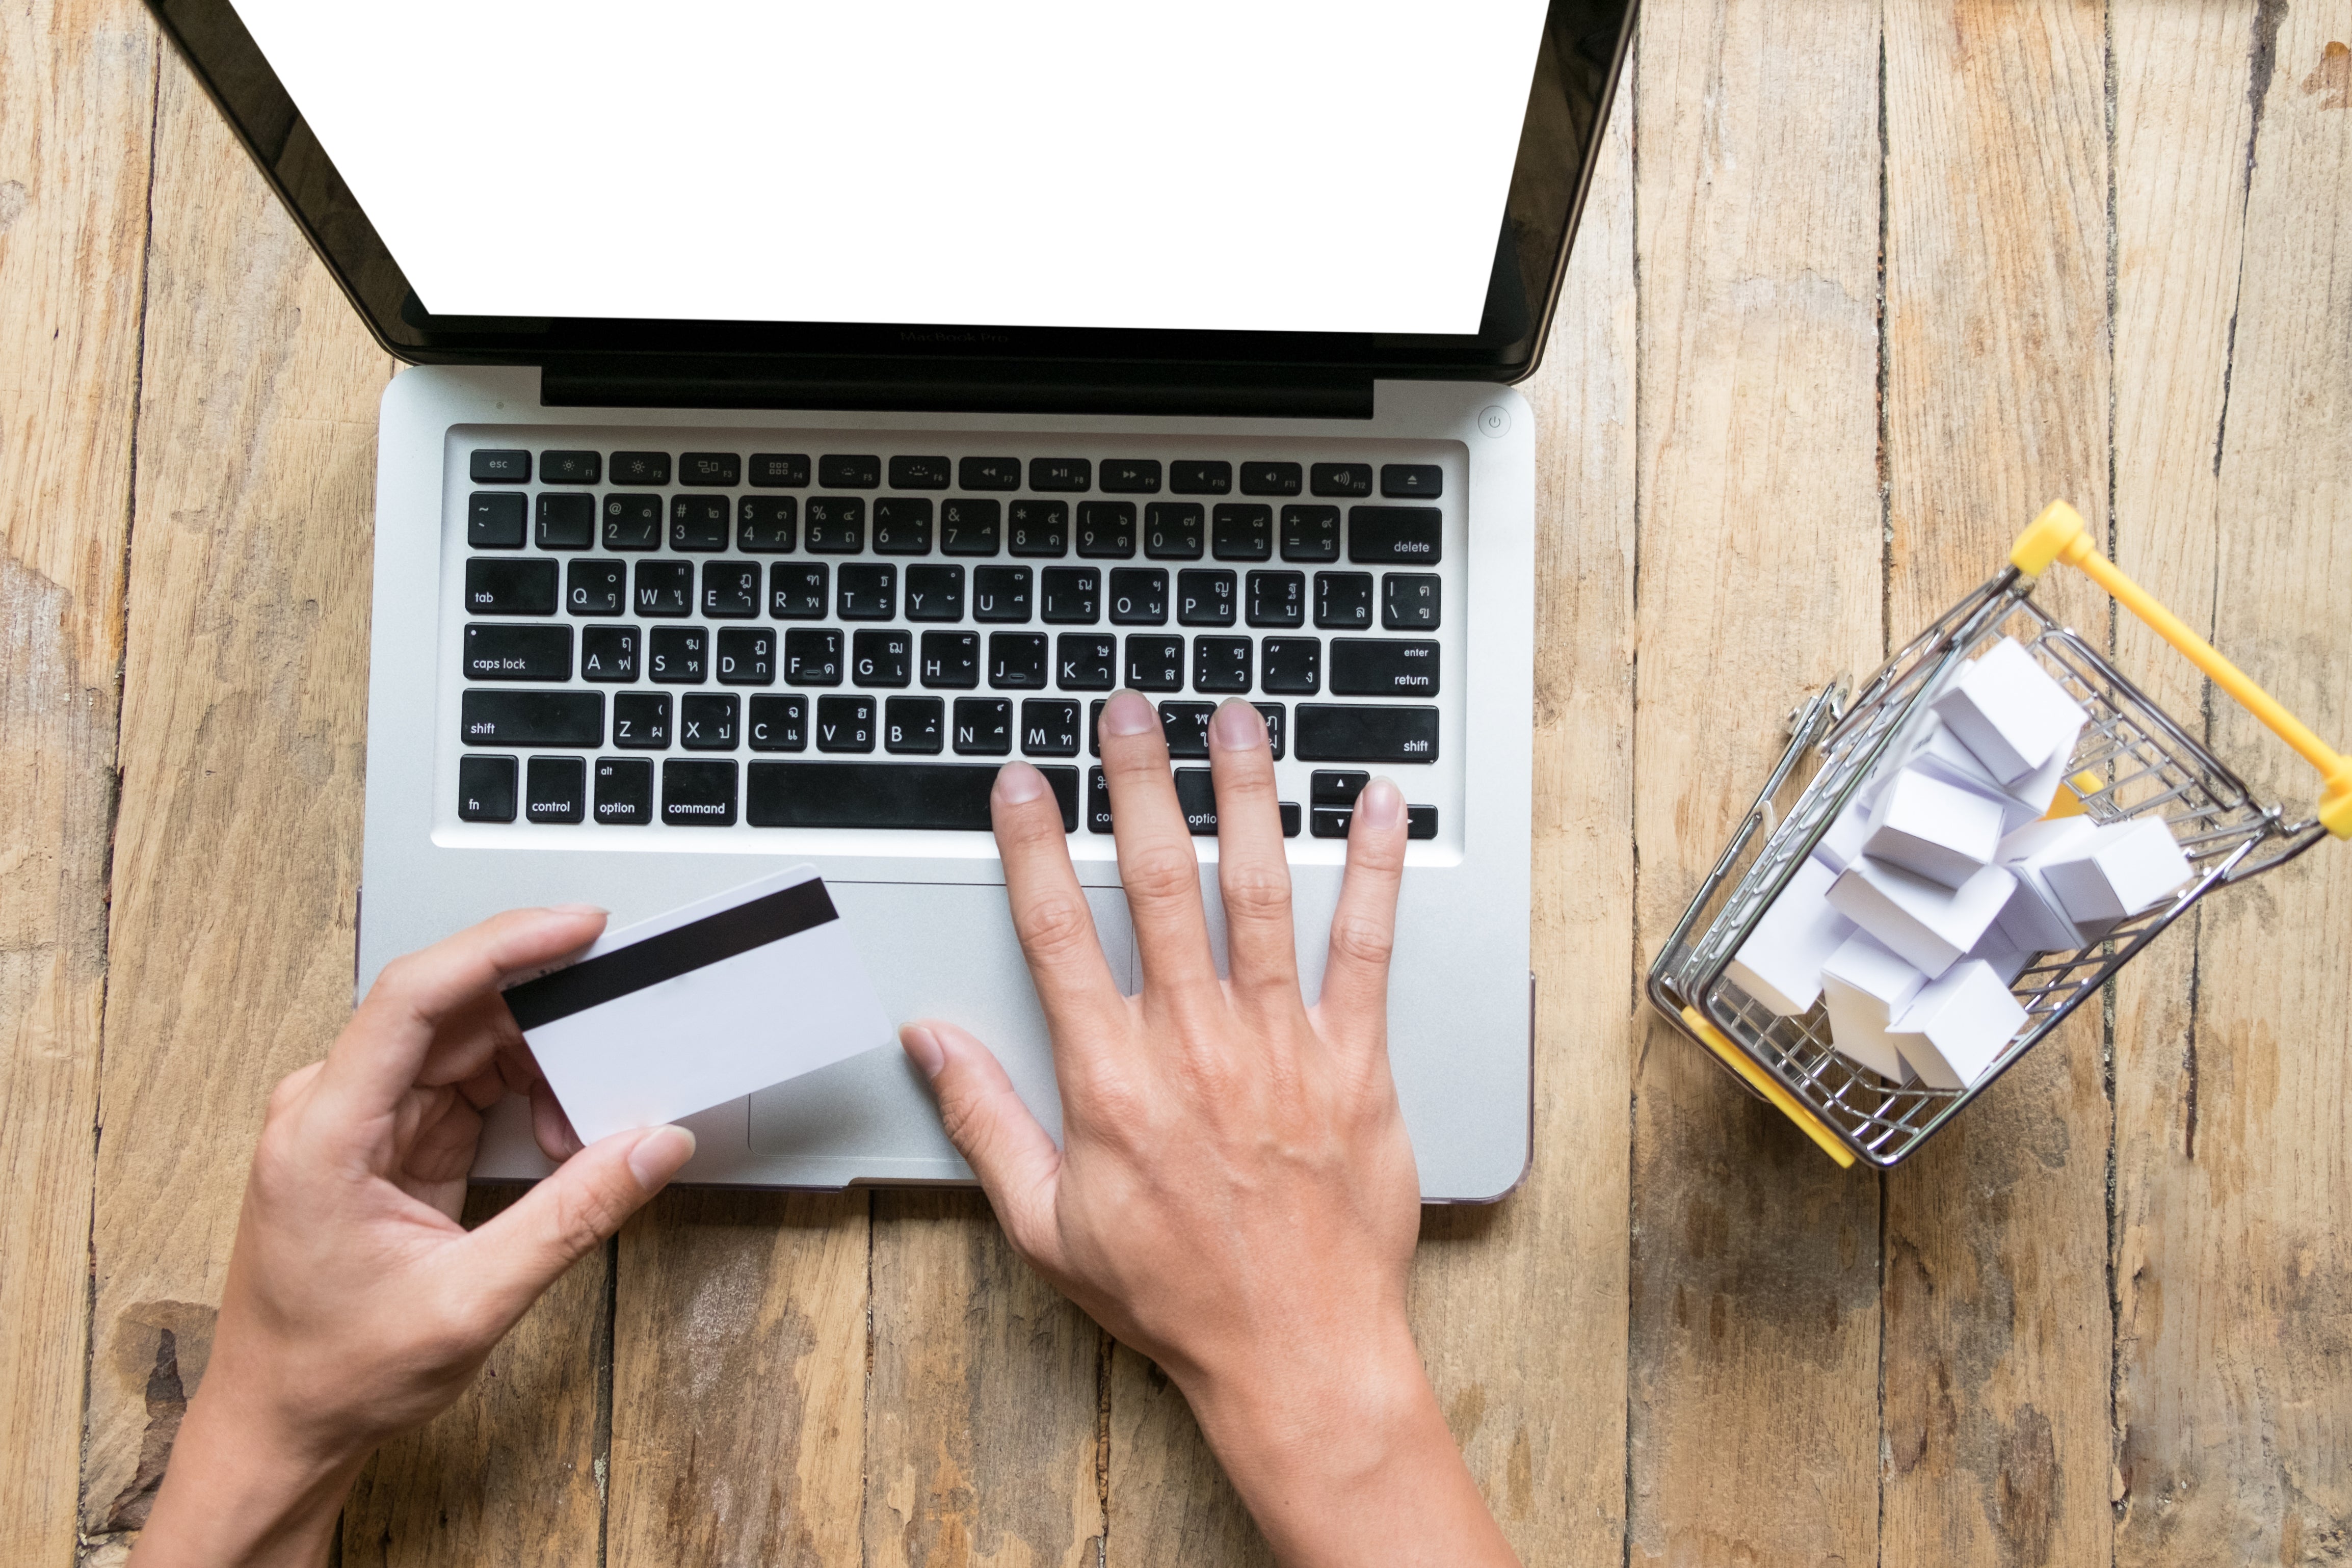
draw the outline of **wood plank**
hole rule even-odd
[[[1638,650],[1633,776],[1640,962],[1654,956],[1783,747],[1780,717],[1803,692],[1877,664],[1882,643],[1876,391],[1879,176],[1877,8],[1850,0],[1692,0],[1644,7],[1636,104],[1636,235],[1640,296]],[[1877,1561],[1878,1184],[1842,1173],[1775,1111],[1744,1092],[1696,1044],[1645,1015],[1635,1067],[1631,1218],[1629,1563],[1861,1563]]]
[[[2340,1373],[2352,1353],[2352,1255],[2345,1244],[2352,1202],[2346,1105],[2352,1093],[2352,989],[2340,939],[2352,906],[2352,864],[2333,843],[2260,882],[2212,898],[2126,972],[2116,989],[2117,1562],[2137,1564],[2328,1561],[2352,1531],[2352,1439]],[[2337,745],[2352,734],[2352,635],[2342,609],[2352,570],[2352,226],[2338,197],[2352,172],[2352,7],[2158,8],[2117,28],[2118,392],[2118,480],[2117,560]],[[2119,637],[2126,664],[2262,791],[2300,810],[2312,797],[2311,772],[2128,618]]]
[[[1092,1322],[1016,1259],[978,1191],[915,1189],[876,1193],[871,1272],[872,1330],[866,1430],[865,1560],[877,1568],[1092,1568],[1098,1561],[1104,1513],[1100,1487],[1099,1410],[1103,1337]]]
[[[106,863],[110,831],[146,200],[156,49],[144,13],[122,0],[36,0],[0,16],[0,798],[9,802],[0,830],[0,1178],[12,1197],[0,1216],[0,1559],[12,1563],[69,1563],[74,1552],[87,1322],[87,1270],[106,954]]]
[[[663,1195],[621,1233],[615,1312],[609,1521],[605,1562],[613,1565],[773,1564],[777,1568],[860,1563],[870,1196],[682,1190]]]
[[[1886,11],[1886,441],[1889,506],[1888,634],[1903,642],[1999,570],[2016,533],[2053,496],[2070,498],[2103,531],[2107,473],[2106,198],[2103,8],[2095,0],[1971,3],[1946,9],[1892,6]],[[2089,1008],[1885,1181],[1883,1549],[1888,1561],[1957,1564],[2105,1562],[2111,1524],[2099,1478],[2107,1459],[2111,1322],[2106,1307],[2106,1173],[2110,1123],[2098,1009]],[[2105,598],[2071,570],[2048,577],[2036,601],[2105,643]]]

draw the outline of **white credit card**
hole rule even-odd
[[[510,986],[503,995],[556,1098],[584,1144],[629,1128],[662,1124],[891,1042],[895,1033],[855,946],[815,869],[803,864],[604,936],[570,964]]]

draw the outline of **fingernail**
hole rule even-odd
[[[610,911],[603,906],[585,903],[566,903],[547,906],[549,912],[565,915],[609,916]]]
[[[1397,785],[1384,775],[1371,779],[1360,792],[1356,808],[1357,813],[1363,818],[1370,828],[1385,831],[1395,828],[1404,821],[1406,813],[1405,800]]]
[[[693,1132],[672,1124],[656,1128],[637,1143],[626,1158],[630,1168],[642,1188],[651,1188],[669,1180],[694,1155],[698,1142]]]
[[[936,1078],[945,1066],[944,1048],[933,1030],[920,1025],[907,1025],[900,1031],[902,1047],[928,1079]]]
[[[1132,690],[1123,689],[1115,693],[1108,701],[1100,720],[1100,727],[1106,732],[1123,737],[1143,734],[1159,724],[1159,719],[1150,702]]]
[[[1263,717],[1246,700],[1236,698],[1226,701],[1217,710],[1212,722],[1213,737],[1222,750],[1234,751],[1255,748],[1263,743],[1265,732]]]
[[[1018,805],[1034,800],[1046,792],[1046,783],[1036,768],[1024,762],[1012,762],[1000,768],[994,787],[997,797],[1005,803]]]

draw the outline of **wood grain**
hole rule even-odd
[[[2053,496],[2073,499],[2095,529],[2105,525],[2108,441],[2107,245],[2103,6],[2079,0],[1886,10],[1886,425],[1889,637],[1905,642],[1999,569],[2017,531]],[[2101,1472],[2107,1458],[2111,1321],[2105,1308],[2109,1128],[2099,1009],[2090,1008],[2042,1046],[1885,1182],[1883,1551],[1890,1563],[2033,1564],[2105,1562],[2111,1531]],[[2107,601],[2077,573],[2050,573],[2035,600],[2105,645]]]
[[[864,1460],[869,1194],[817,1195],[706,1191],[665,1194],[621,1234],[614,1335],[610,1521],[605,1563],[682,1567],[756,1563],[793,1568],[858,1563]]]
[[[106,947],[105,870],[111,831],[121,629],[155,47],[142,12],[120,0],[45,0],[0,12],[0,1179],[12,1197],[0,1219],[0,1562],[59,1565],[73,1560],[87,1322],[87,1275]]]
[[[1878,19],[1867,4],[1721,0],[1645,9],[1635,103],[1637,276],[1640,292],[1638,651],[1633,785],[1638,947],[1646,967],[1784,746],[1779,718],[1805,691],[1876,664],[1882,640],[1877,441]],[[1630,1226],[1629,1563],[1864,1563],[1877,1558],[1878,1190],[1872,1179],[1847,1176],[1684,1037],[1644,1014],[1635,1072]]]

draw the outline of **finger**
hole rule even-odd
[[[992,812],[1013,924],[1056,1046],[1079,1046],[1109,1039],[1111,1023],[1124,1009],[1124,998],[1104,957],[1088,904],[1071,862],[1059,808],[1044,776],[1031,765],[1016,762],[1001,768],[992,792]]]
[[[901,1028],[901,1047],[929,1081],[937,1100],[943,1129],[980,1181],[1015,1249],[1052,1271],[1058,1254],[1053,1208],[1061,1154],[1021,1098],[999,1061],[980,1040],[954,1025],[922,1019]]]
[[[474,1022],[503,977],[557,959],[589,944],[603,928],[605,912],[586,906],[509,911],[387,965],[327,1058],[322,1085],[349,1113],[379,1114],[416,1081],[445,1022]]]
[[[542,1078],[532,1082],[528,1090],[534,1135],[541,1149],[550,1159],[560,1163],[581,1152],[583,1145],[554,1095],[551,1088]]]
[[[1120,870],[1148,989],[1160,988],[1176,997],[1215,987],[1215,972],[1200,893],[1198,859],[1176,798],[1160,721],[1149,702],[1132,690],[1121,690],[1108,700],[1098,726]]]
[[[1248,701],[1234,697],[1220,706],[1210,725],[1211,756],[1218,814],[1219,883],[1225,918],[1229,976],[1237,994],[1296,1009],[1298,992],[1291,894],[1272,757],[1263,716]]]
[[[695,1136],[684,1127],[667,1125],[614,1134],[573,1155],[508,1208],[467,1236],[465,1268],[478,1276],[493,1333],[504,1333],[567,1268],[607,1239],[683,1166],[695,1151]]]
[[[1407,833],[1407,804],[1395,783],[1383,776],[1372,779],[1360,793],[1353,812],[1343,884],[1333,918],[1318,1014],[1339,1038],[1362,1046],[1383,1042],[1388,976]]]

